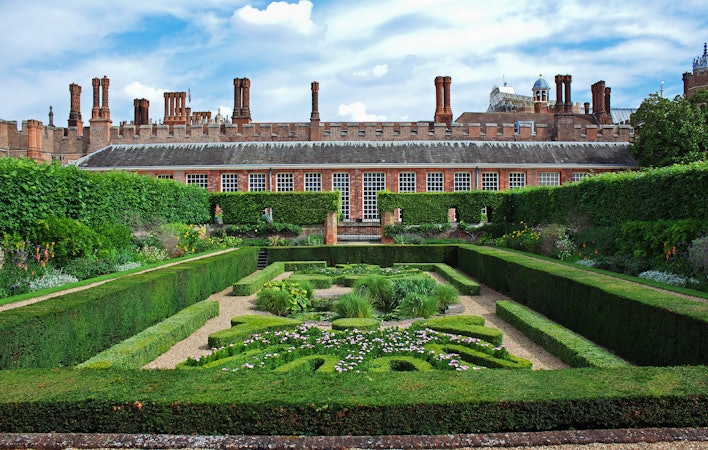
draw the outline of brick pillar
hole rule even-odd
[[[612,121],[611,110],[610,104],[611,105],[610,99],[611,93],[611,88],[607,87],[606,87],[604,91],[605,105],[605,109],[607,116],[607,120],[608,124],[613,122]]]
[[[333,245],[337,243],[338,213],[335,211],[329,211],[327,215],[324,226],[324,245]]]
[[[393,239],[389,237],[384,236],[384,232],[385,226],[390,225],[394,225],[394,211],[383,211],[380,216],[381,236],[381,244],[393,244]]]
[[[142,99],[134,99],[134,124],[137,128],[142,125],[149,125],[149,100],[144,98]]]

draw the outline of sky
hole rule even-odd
[[[81,85],[81,114],[87,126],[93,102],[92,78],[109,76],[109,103],[113,125],[133,120],[133,99],[149,98],[151,119],[158,124],[164,114],[164,92],[189,91],[191,111],[210,111],[230,117],[234,103],[233,78],[250,78],[250,110],[254,123],[308,122],[311,110],[310,82],[319,81],[319,110],[322,122],[402,121],[431,121],[435,111],[435,76],[451,76],[451,105],[454,119],[464,112],[485,112],[492,88],[505,84],[513,86],[518,94],[531,95],[531,88],[541,73],[551,87],[551,99],[555,99],[555,74],[571,74],[573,102],[591,102],[590,85],[602,79],[611,90],[611,107],[638,107],[649,94],[662,92],[669,99],[683,93],[682,73],[691,72],[693,59],[701,56],[708,37],[708,4],[703,0],[662,1],[650,0],[482,0],[263,0],[123,0],[119,2],[88,0],[1,0],[0,7],[1,50],[0,55],[0,119],[19,122],[34,118],[48,124],[49,106],[53,107],[55,126],[66,126],[70,108],[69,84]]]

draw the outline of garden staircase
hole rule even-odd
[[[259,251],[257,265],[257,270],[261,270],[268,266],[268,259],[267,250],[265,249],[260,249]]]

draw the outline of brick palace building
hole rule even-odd
[[[454,121],[450,103],[451,77],[436,77],[434,120],[409,122],[345,123],[321,121],[318,107],[319,83],[311,83],[312,106],[309,121],[293,123],[253,123],[250,111],[250,79],[234,78],[234,109],[230,118],[205,112],[193,112],[186,105],[187,92],[164,93],[164,117],[159,125],[149,121],[149,100],[136,98],[134,121],[113,126],[108,100],[110,81],[107,77],[92,79],[93,105],[88,127],[83,124],[80,108],[81,87],[74,83],[69,86],[71,107],[67,127],[55,127],[51,110],[48,126],[37,120],[25,120],[18,132],[16,122],[0,121],[0,146],[9,156],[27,157],[42,161],[57,159],[86,170],[126,170],[203,187],[211,191],[342,191],[342,220],[354,222],[379,221],[375,193],[385,189],[395,192],[422,192],[507,189],[534,185],[557,185],[578,180],[592,173],[637,169],[637,165],[627,149],[633,128],[613,119],[610,104],[610,90],[602,80],[591,86],[592,105],[588,101],[581,107],[571,100],[571,75],[556,75],[555,103],[550,98],[550,87],[542,77],[534,85],[530,96],[516,96],[520,106],[481,113],[464,112]]]

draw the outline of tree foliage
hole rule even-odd
[[[630,146],[630,151],[641,166],[648,166],[659,167],[675,164],[681,164],[708,159],[708,109],[704,108],[708,95],[700,91],[689,100],[679,96],[671,100],[652,94],[644,100],[639,108],[632,116],[630,121],[635,131],[635,137]]]

